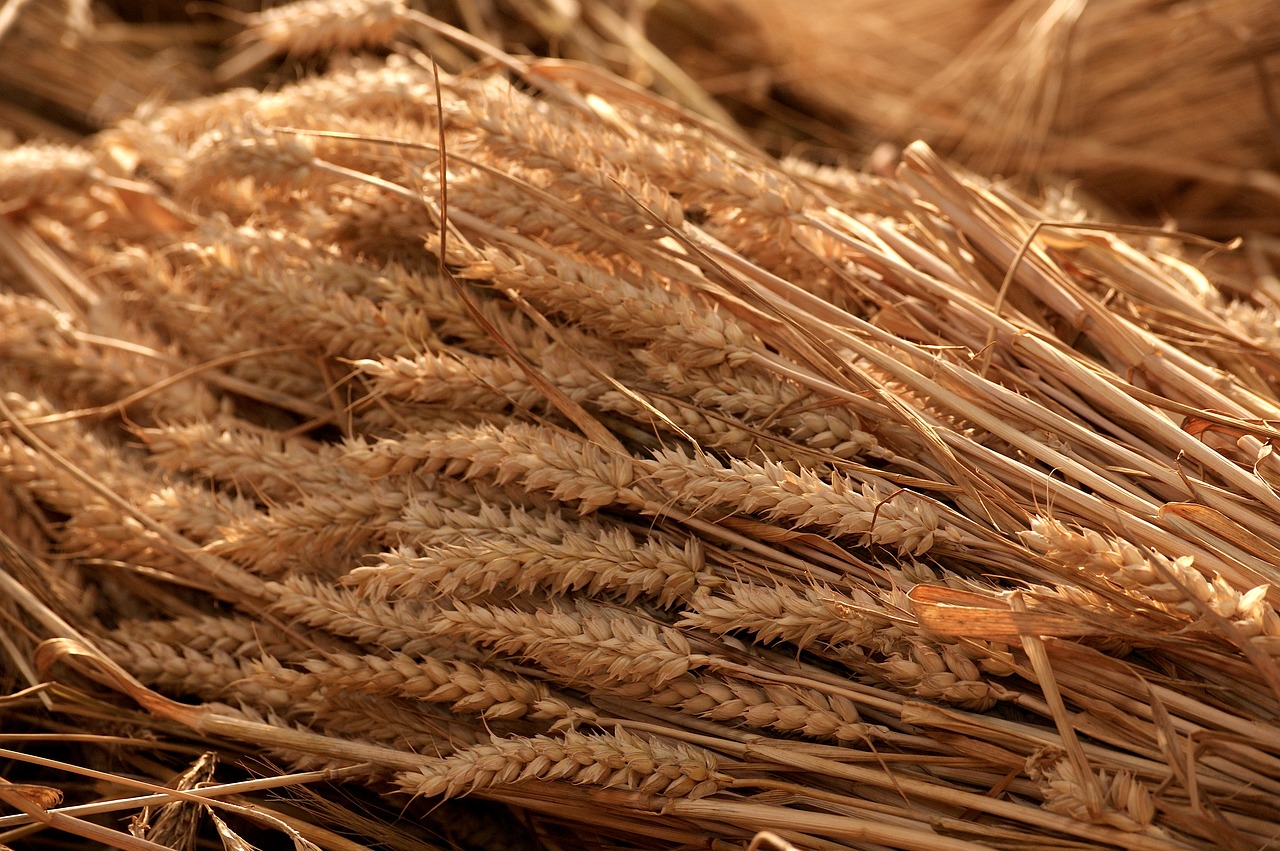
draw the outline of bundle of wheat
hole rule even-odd
[[[1022,0],[1010,4],[976,0],[946,4],[874,0],[822,0],[798,5],[759,0],[688,0],[691,5],[732,31],[741,59],[737,73],[721,57],[718,89],[746,91],[771,83],[831,115],[859,125],[862,136],[903,143],[919,138],[987,173],[1080,176],[1092,192],[1135,213],[1177,217],[1183,227],[1229,232],[1280,230],[1275,211],[1280,192],[1280,122],[1276,92],[1280,86],[1280,6],[1266,0],[1200,0],[1155,4],[1139,0]]]
[[[127,849],[193,842],[191,828],[147,809],[127,835],[86,816],[175,800],[237,842],[225,813],[291,834],[298,847],[435,847],[431,840],[328,796],[295,809],[222,797],[277,784],[337,778],[419,815],[457,796],[509,806],[542,847],[707,847],[771,830],[800,848],[1263,848],[1274,840],[1280,791],[1280,620],[1275,613],[1280,504],[1272,445],[1280,415],[1280,302],[1266,286],[1241,297],[1182,257],[1190,236],[1117,233],[1061,200],[1035,206],[912,145],[891,180],[776,162],[709,124],[596,69],[489,53],[490,64],[458,75],[398,57],[353,61],[269,93],[245,89],[158,108],[73,147],[27,146],[0,152],[0,588],[11,629],[1,636],[13,680],[57,682],[9,699],[0,711],[28,725],[45,694],[44,730],[89,726],[115,749],[152,745],[109,779],[149,789],[61,810],[45,786],[0,787],[11,832],[51,827]],[[166,791],[153,780],[189,762],[192,744],[235,758],[265,752],[286,769],[246,785],[201,786],[213,770],[197,762]],[[403,39],[466,37],[401,5],[369,1]],[[275,12],[244,43],[279,32]]]

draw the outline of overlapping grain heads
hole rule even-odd
[[[1274,839],[1280,790],[1280,625],[1274,605],[1280,506],[1271,447],[1280,413],[1273,302],[1220,291],[1165,235],[1134,240],[1038,208],[911,147],[892,181],[778,164],[683,112],[586,68],[511,61],[522,81],[485,68],[456,76],[396,58],[345,65],[276,92],[167,105],[74,148],[8,151],[6,191],[0,477],[9,596],[48,643],[37,658],[55,678],[86,668],[155,714],[218,742],[260,746],[297,769],[358,765],[358,781],[401,802],[471,795],[522,809],[539,825],[571,825],[583,847],[608,842],[649,847],[743,841],[765,828],[804,848],[1262,848]]]

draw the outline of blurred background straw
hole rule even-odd
[[[1141,0],[958,0],[942,7],[928,0],[812,0],[803,4],[759,0],[438,0],[419,7],[501,49],[575,59],[606,68],[723,123],[735,120],[772,153],[872,167],[915,138],[984,174],[1017,176],[1026,187],[1069,181],[1119,215],[1218,236],[1280,232],[1280,4],[1262,0],[1189,0],[1164,4]],[[0,12],[0,125],[14,137],[61,140],[98,129],[145,105],[205,93],[227,82],[261,84],[332,59],[324,42],[279,51],[233,79],[214,71],[239,49],[233,38],[256,2],[190,3],[183,0],[95,3],[84,0],[8,0]],[[441,40],[429,46],[444,68],[467,61],[456,48]]]

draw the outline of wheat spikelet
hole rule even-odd
[[[1032,780],[1040,784],[1044,791],[1043,807],[1058,812],[1067,813],[1077,818],[1100,822],[1127,831],[1144,831],[1162,835],[1162,831],[1151,826],[1156,812],[1150,789],[1128,771],[1120,771],[1109,777],[1105,770],[1098,771],[1096,779],[1104,794],[1102,807],[1090,806],[1081,794],[1080,785],[1071,762],[1055,749],[1047,749],[1030,758],[1028,770]]]
[[[95,178],[93,154],[83,148],[53,145],[26,145],[0,150],[0,197],[11,203],[29,204],[39,199],[41,203],[56,203],[60,200],[74,197],[85,191]]]
[[[577,503],[580,511],[586,513],[617,501],[633,501],[637,498],[628,490],[635,470],[632,459],[611,455],[599,447],[557,429],[518,424],[503,428],[485,426],[432,433],[408,434],[401,438],[351,446],[347,462],[375,477],[414,471],[429,472],[438,470],[447,475],[463,474],[468,478],[487,476],[502,484],[517,481],[528,490],[548,492],[558,500]]]
[[[642,739],[621,729],[611,733],[583,734],[568,730],[558,739],[546,737],[498,739],[425,765],[420,771],[402,773],[397,779],[403,790],[416,794],[452,796],[495,785],[505,785],[533,779],[560,780],[609,787],[620,787],[664,796],[694,799],[711,794],[731,782],[711,753],[682,744]]]
[[[185,694],[193,694],[211,700],[222,700],[234,693],[236,685],[252,674],[250,663],[216,647],[203,652],[194,649],[156,641],[129,641],[104,643],[104,649],[116,660],[145,682]],[[280,708],[290,706],[290,695],[283,689],[270,690],[260,689],[253,693],[254,702]]]
[[[714,594],[699,593],[689,601],[689,610],[683,612],[680,623],[718,633],[741,629],[754,632],[761,641],[787,640],[803,650],[816,644],[835,649],[847,644],[856,646],[867,642],[876,628],[885,625],[888,619],[876,618],[880,605],[865,591],[848,597],[828,588],[808,588],[798,591],[785,587],[768,588],[737,582],[728,583]]]
[[[361,485],[360,479],[337,463],[342,448],[313,443],[302,438],[287,438],[273,431],[253,428],[247,423],[203,421],[187,424],[168,424],[152,429],[140,429],[138,434],[146,443],[152,462],[161,470],[197,472],[211,479],[270,500],[296,498],[316,489]]]
[[[892,546],[904,555],[920,555],[940,543],[960,542],[965,535],[948,523],[937,505],[903,489],[893,490],[873,480],[860,483],[834,473],[827,482],[808,471],[796,473],[775,462],[732,459],[726,467],[704,453],[690,455],[678,449],[657,453],[648,474],[669,492],[680,493],[688,503],[709,502],[740,507],[743,511],[760,513],[774,520],[785,520],[799,527],[818,526],[838,535],[857,535],[862,544]]]
[[[1267,599],[1267,588],[1260,586],[1240,592],[1219,575],[1208,579],[1193,566],[1195,560],[1190,555],[1172,559],[1157,552],[1143,552],[1131,543],[1090,530],[1073,530],[1051,518],[1037,517],[1023,539],[1036,549],[1072,568],[1100,576],[1142,599],[1144,603],[1177,613],[1185,618],[1200,619],[1205,609],[1220,617],[1229,618],[1244,638],[1272,655],[1276,654],[1280,623],[1274,607]]]
[[[275,54],[308,55],[333,50],[356,50],[385,44],[392,40],[403,23],[406,9],[403,0],[301,0],[252,14],[246,22],[246,29],[239,37],[242,48],[219,69],[219,75],[226,79],[234,79]]]
[[[667,607],[691,595],[698,587],[716,584],[706,573],[701,546],[692,537],[682,544],[655,536],[643,540],[626,530],[585,520],[572,524],[560,515],[548,514],[535,519],[521,509],[512,509],[509,524],[462,543],[445,543],[452,535],[441,535],[442,542],[426,548],[401,548],[381,555],[377,565],[354,569],[349,575],[349,582],[369,595],[407,597],[434,594],[464,599],[496,592],[528,592],[541,588],[560,594],[578,591],[595,596],[609,591],[628,603],[643,595]]]
[[[336,654],[303,662],[304,671],[287,668],[266,657],[250,664],[258,670],[243,683],[271,690],[283,690],[295,699],[302,699],[322,690],[346,693],[393,696],[449,705],[453,712],[479,715],[488,719],[506,719],[538,716],[553,713],[556,718],[568,713],[568,707],[553,699],[548,689],[539,683],[456,660],[446,660],[396,653],[387,656]]]
[[[454,603],[452,608],[440,610],[432,629],[437,635],[460,636],[503,652],[533,660],[568,683],[587,684],[595,680],[617,683],[641,683],[654,688],[695,668],[714,663],[707,655],[694,653],[687,637],[680,631],[644,620],[636,615],[579,600],[572,609],[554,606],[529,612],[508,608]]]
[[[83,337],[87,330],[43,299],[0,293],[0,315],[7,331],[0,341],[0,355],[4,358],[7,371],[17,379],[51,387],[61,400],[71,405],[113,403],[162,383],[172,372],[155,361],[84,342]],[[212,413],[214,402],[204,387],[187,384],[171,384],[152,391],[151,417],[190,419]],[[145,334],[131,328],[131,335],[145,346]]]
[[[273,600],[272,612],[298,623],[324,630],[334,635],[346,637],[371,646],[411,652],[418,648],[431,645],[432,625],[439,611],[436,606],[419,602],[389,605],[364,600],[352,591],[334,588],[327,583],[304,577],[293,576],[267,585]]]
[[[210,541],[210,550],[240,561],[260,572],[277,574],[292,568],[319,573],[345,570],[350,560],[372,542],[383,539],[393,525],[398,526],[413,504],[428,502],[442,510],[478,510],[484,498],[495,502],[500,495],[489,490],[478,491],[467,484],[428,474],[406,481],[402,478],[390,481],[362,481],[356,474],[343,481],[338,491],[311,494],[299,500],[274,506],[269,512],[243,512],[234,516],[219,529],[217,540]]]
[[[183,647],[199,653],[222,652],[234,658],[263,654],[279,657],[286,657],[297,654],[304,648],[277,626],[240,615],[225,616],[200,614],[164,620],[133,621],[121,624],[113,633],[118,643],[124,646],[140,644],[164,644]]]
[[[848,744],[863,743],[885,736],[885,728],[863,722],[855,703],[845,696],[828,694],[813,688],[798,688],[783,684],[761,685],[734,678],[719,678],[708,675],[690,674],[672,680],[651,691],[622,687],[616,692],[663,707],[670,707],[684,713],[716,721],[745,725],[759,730],[801,734],[821,740]]]

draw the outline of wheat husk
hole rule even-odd
[[[592,67],[503,55],[399,3],[370,3],[417,49],[446,37],[490,61],[457,73],[387,48],[385,18],[366,42],[325,26],[361,18],[348,3],[300,5],[297,48],[357,52],[289,82],[156,106],[72,147],[22,146],[6,152],[0,339],[0,551],[9,721],[51,735],[130,728],[128,777],[190,787],[202,750],[220,754],[224,783],[250,772],[294,783],[340,782],[277,812],[221,809],[202,835],[232,837],[248,814],[295,842],[432,847],[433,840],[396,832],[397,809],[424,820],[443,802],[491,801],[522,834],[465,838],[480,847],[746,845],[762,829],[799,848],[1263,848],[1272,840],[1280,794],[1280,620],[1275,613],[1280,504],[1271,449],[1280,402],[1274,293],[1203,271],[1204,239],[1097,224],[1068,200],[1025,197],[910,145],[892,178],[779,162],[707,120]],[[78,806],[92,791],[69,778],[109,758],[106,741],[66,742],[80,758],[14,774],[5,829],[49,828],[123,848],[153,841],[60,811],[43,789],[62,786]],[[287,6],[248,24],[232,53],[276,33]],[[347,810],[346,794],[384,797],[383,825]]]

